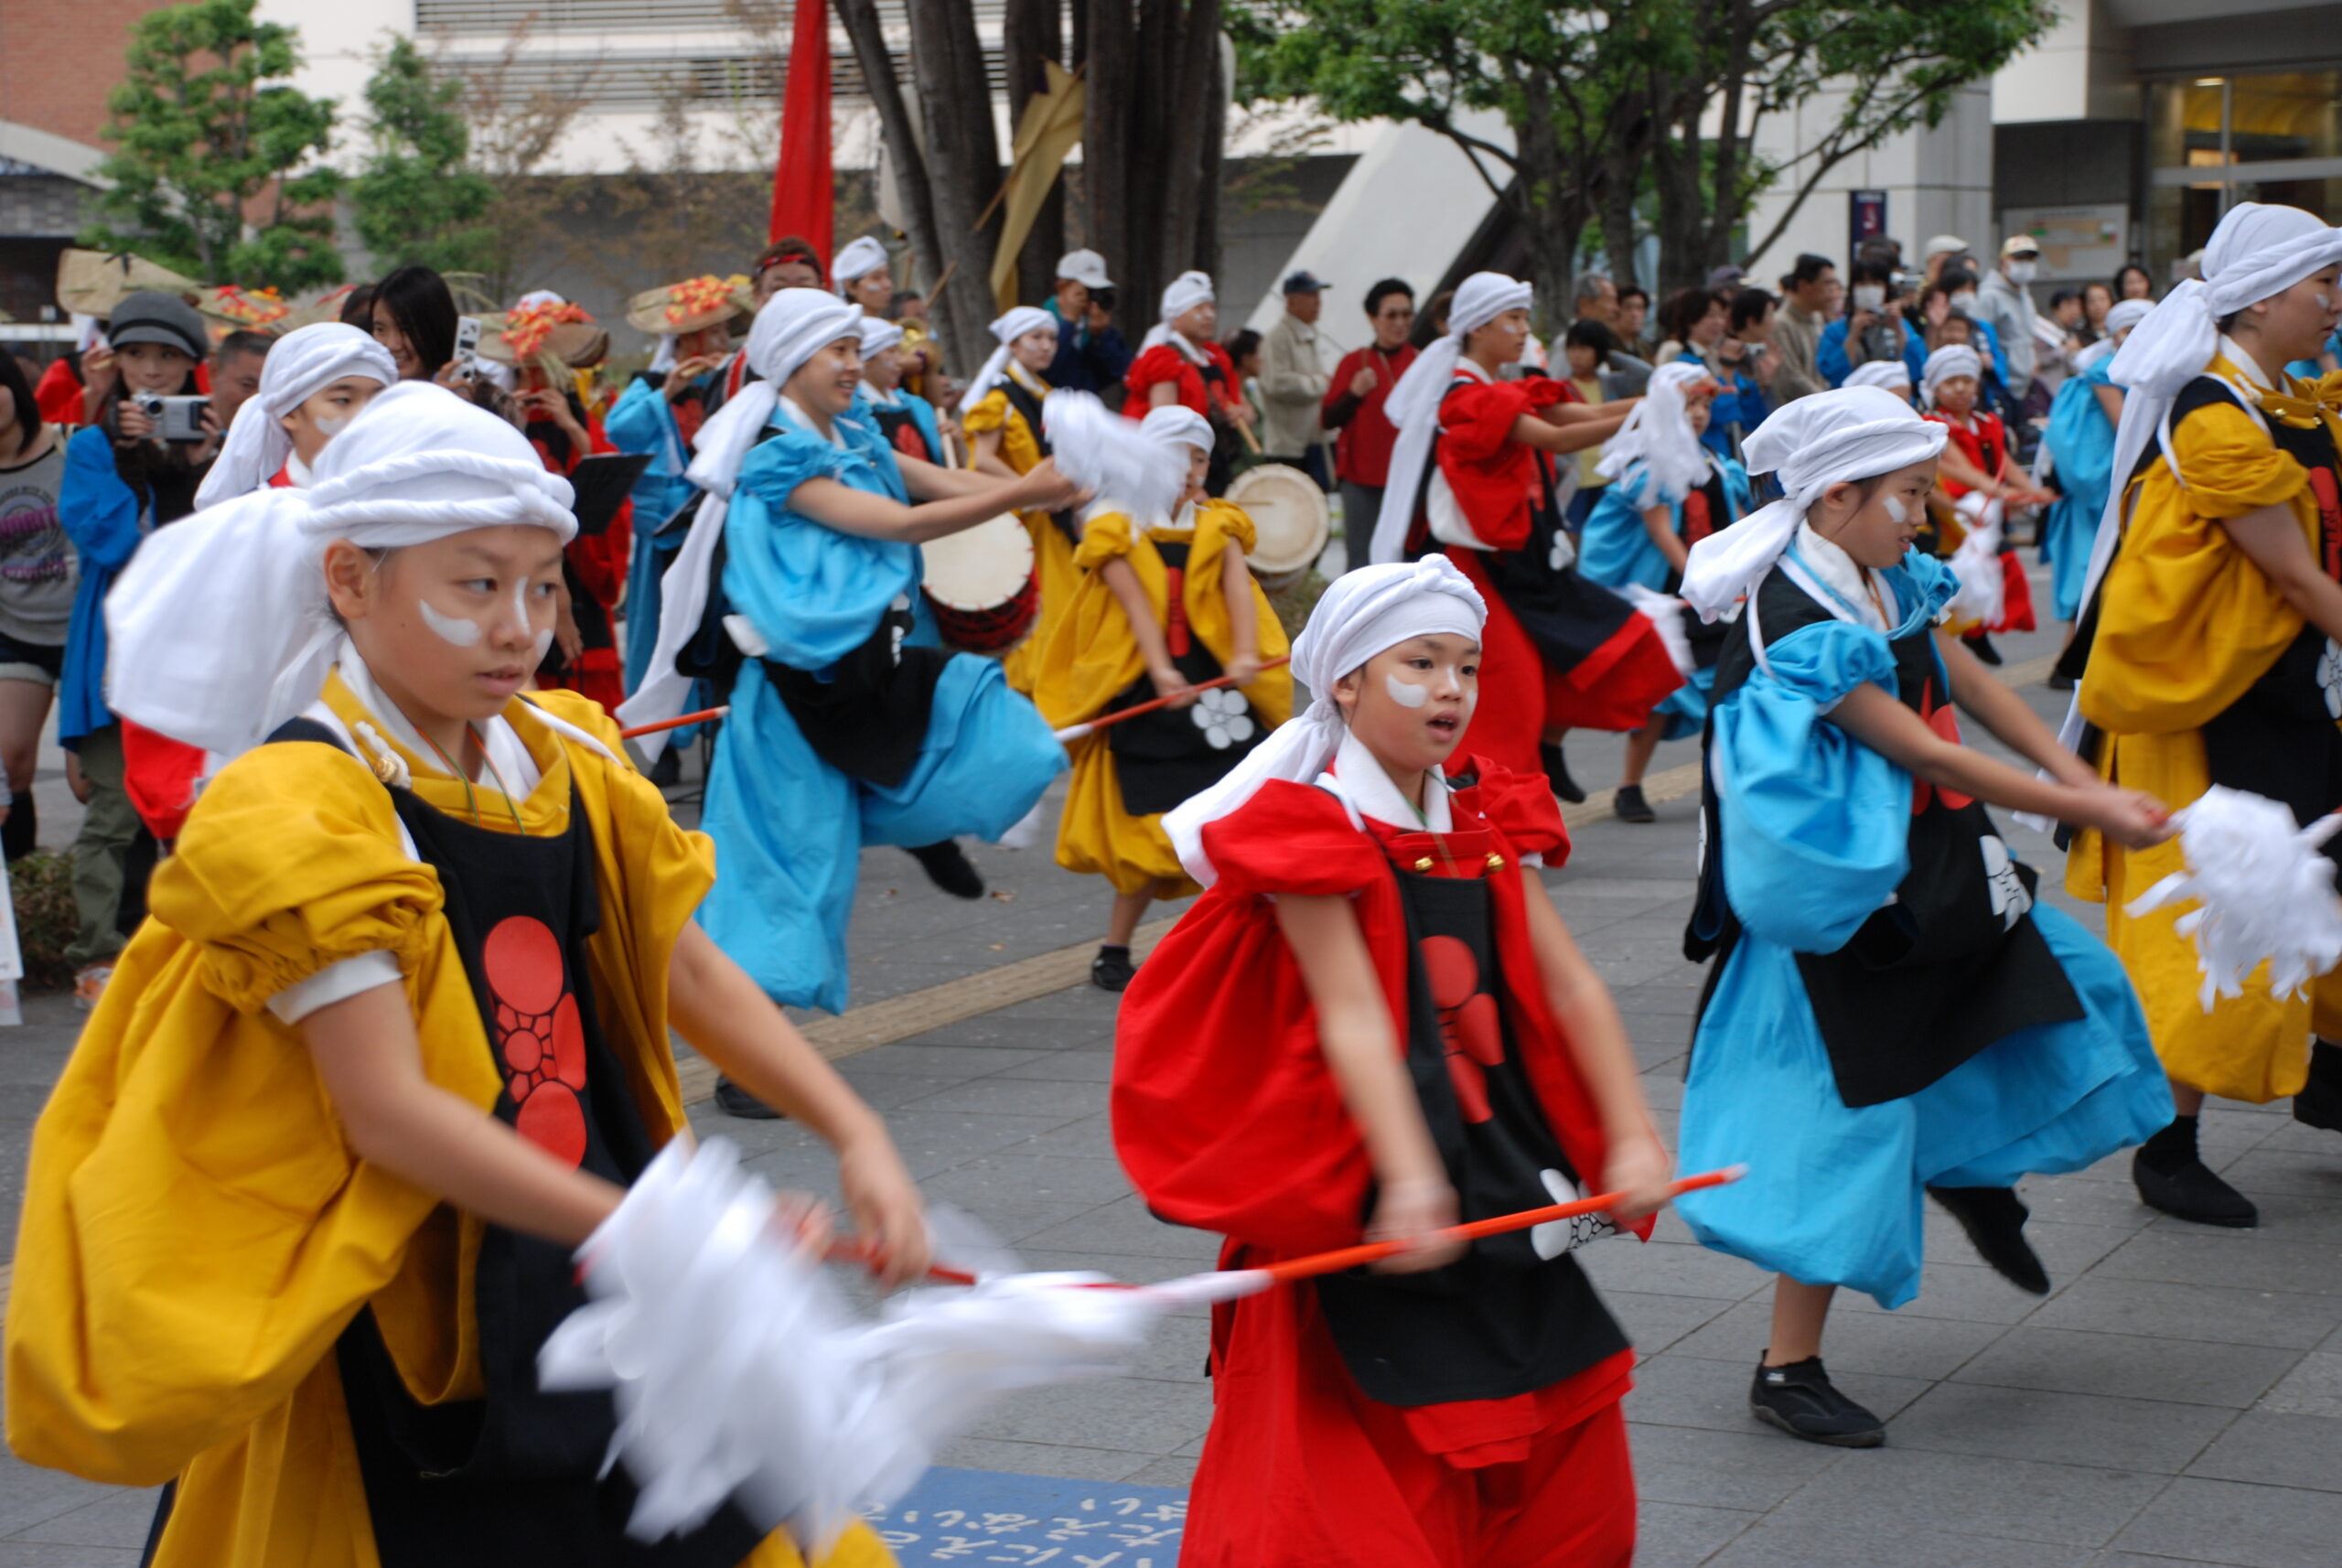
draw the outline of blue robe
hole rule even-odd
[[[153,524],[137,492],[118,473],[112,437],[102,426],[81,428],[69,441],[58,502],[58,520],[78,552],[80,573],[59,682],[58,732],[60,746],[76,750],[81,737],[116,722],[104,699],[104,675],[108,644],[103,612],[103,599]]]
[[[1897,689],[1888,638],[1848,620],[1821,620],[1767,644],[1770,670],[1760,667],[1714,709],[1708,761],[1721,813],[1724,892],[1743,927],[1697,1026],[1681,1123],[1679,1163],[1687,1171],[1746,1162],[1750,1173],[1737,1185],[1684,1197],[1678,1208],[1701,1243],[1810,1284],[1844,1284],[1893,1309],[1916,1297],[1922,1278],[1924,1187],[2012,1186],[2025,1174],[2077,1171],[2166,1125],[2171,1097],[2131,984],[2110,950],[2057,910],[2036,903],[2031,915],[2085,1008],[2081,1019],[2020,1029],[1995,1041],[1917,1093],[1855,1109],[1844,1104],[1795,958],[1840,950],[1907,877],[1912,777],[1825,718],[1828,709],[1864,682]],[[1927,625],[1954,592],[1949,569],[1923,556],[1882,575],[1908,612],[1898,638]]]
[[[1638,462],[1603,489],[1585,524],[1579,543],[1578,571],[1590,581],[1618,591],[1634,583],[1658,593],[1674,593],[1680,585],[1666,558],[1643,524],[1642,510],[1653,501],[1645,497],[1649,479],[1645,466]],[[1653,711],[1667,717],[1666,739],[1682,738],[1699,733],[1704,725],[1715,671],[1712,666],[1698,669]],[[1712,521],[1716,530],[1730,525],[1753,510],[1752,488],[1747,474],[1738,460],[1710,456],[1722,476],[1728,516]],[[1669,502],[1672,528],[1681,538],[1684,528],[1683,503],[1680,499]]]
[[[639,687],[655,648],[661,601],[661,581],[686,535],[681,528],[664,537],[654,537],[656,531],[689,499],[693,489],[683,477],[689,459],[668,399],[646,380],[638,379],[628,385],[604,419],[604,429],[621,453],[651,455],[651,461],[631,488],[637,542],[629,565],[625,604],[624,683],[628,693]],[[720,378],[720,369],[703,380]]]
[[[2109,498],[2116,433],[2095,392],[2097,388],[2108,385],[2111,354],[2101,356],[2085,371],[2066,380],[2053,400],[2044,444],[2054,456],[2054,477],[2062,493],[2047,510],[2042,527],[2040,553],[2053,567],[2053,610],[2057,619],[2073,621],[2077,617],[2093,542]]]
[[[925,741],[907,778],[887,789],[840,773],[816,756],[757,660],[743,667],[707,783],[703,824],[715,843],[719,878],[699,914],[704,929],[779,1003],[843,1012],[849,993],[845,935],[864,844],[921,846],[969,832],[994,840],[1026,816],[1066,762],[1064,749],[1031,703],[1007,688],[997,661],[961,654],[950,659],[934,695]],[[788,507],[799,484],[819,477],[900,501],[908,498],[893,455],[874,428],[851,414],[837,420],[838,445],[789,425],[745,459],[724,524],[727,557],[722,586],[733,612],[746,617],[768,643],[768,660],[820,673],[862,646],[899,599],[922,607],[919,547],[837,532]],[[932,643],[933,619],[922,612],[911,642]]]

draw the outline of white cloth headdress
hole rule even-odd
[[[1832,484],[1875,477],[1937,457],[1948,439],[1949,426],[1919,416],[1903,399],[1878,388],[1849,386],[1799,399],[1777,411],[1744,440],[1743,460],[1750,474],[1776,473],[1785,495],[1728,528],[1692,546],[1680,595],[1707,622],[1723,618],[1761,581],[1789,547],[1811,502]]]
[[[1484,272],[1469,275],[1456,292],[1448,312],[1449,335],[1433,343],[1418,357],[1388,396],[1384,412],[1398,432],[1372,543],[1372,559],[1378,563],[1398,562],[1413,522],[1416,497],[1437,430],[1437,413],[1462,357],[1466,337],[1509,310],[1529,308],[1534,297],[1531,285],[1502,274]]]
[[[1932,405],[1938,387],[1945,381],[1961,375],[1982,381],[1982,359],[1973,348],[1959,344],[1948,344],[1934,350],[1924,363],[1921,379],[1921,389]]]
[[[257,392],[239,410],[219,454],[198,489],[195,504],[200,510],[266,485],[293,452],[293,440],[280,420],[318,392],[346,376],[365,376],[388,388],[399,381],[394,359],[371,335],[342,323],[322,323],[295,329],[273,345],[263,362]]]
[[[1217,301],[1215,286],[1209,274],[1199,271],[1189,271],[1177,275],[1164,290],[1160,297],[1158,321],[1145,335],[1141,345],[1142,350],[1171,341],[1174,335],[1170,323],[1199,304]]]
[[[1079,486],[1143,521],[1167,518],[1176,510],[1187,487],[1189,465],[1186,456],[1150,435],[1142,424],[1121,417],[1090,393],[1061,388],[1049,393],[1043,409],[1043,423],[1058,470]]]
[[[2116,333],[2134,328],[2154,310],[2154,301],[2135,298],[2122,300],[2110,308],[2104,321],[2105,331],[2110,339]]]
[[[527,291],[516,300],[512,308],[516,311],[536,306],[559,306],[570,303],[565,297],[555,291],[544,289]]]
[[[686,478],[706,495],[672,564],[661,577],[661,606],[654,650],[642,683],[618,710],[622,722],[636,725],[672,718],[682,713],[693,682],[675,669],[675,656],[696,632],[707,602],[714,555],[740,466],[775,416],[782,387],[819,350],[842,339],[860,340],[861,308],[821,289],[790,288],[776,292],[758,311],[743,349],[747,365],[761,379],[747,382],[702,426]],[[654,757],[666,742],[657,736],[646,737],[645,749]]]
[[[998,344],[962,395],[960,408],[972,411],[989,392],[1009,378],[1015,341],[1028,333],[1039,330],[1058,331],[1058,317],[1039,307],[1018,306],[990,323],[989,329]]]
[[[1181,405],[1174,403],[1153,407],[1140,423],[1141,432],[1149,438],[1166,445],[1191,446],[1209,454],[1215,447],[1215,435],[1208,419]]]
[[[831,268],[831,278],[842,293],[852,283],[879,270],[891,268],[890,259],[883,243],[875,238],[865,236],[854,240],[835,254]]]
[[[865,362],[879,353],[900,344],[905,337],[900,325],[882,317],[865,314],[857,325],[862,357]]]
[[[1885,390],[1912,387],[1912,379],[1907,363],[1898,357],[1868,361],[1852,371],[1845,379],[1844,385],[1879,388]]]
[[[317,696],[340,635],[325,594],[321,563],[327,544],[343,539],[366,548],[398,548],[504,523],[543,526],[565,543],[576,532],[569,482],[547,471],[533,447],[510,423],[430,382],[407,381],[386,388],[320,454],[310,489],[264,489],[198,513],[146,539],[105,601],[110,650],[107,700],[113,711],[181,742],[231,757],[258,744]]]
[[[1189,875],[1208,886],[1217,876],[1201,840],[1206,825],[1240,809],[1262,785],[1272,780],[1313,782],[1334,757],[1348,729],[1333,693],[1338,681],[1386,650],[1416,637],[1437,634],[1479,639],[1488,611],[1479,593],[1445,554],[1433,553],[1415,563],[1370,565],[1338,577],[1316,604],[1292,650],[1292,673],[1313,695],[1308,709],[1277,728],[1220,780],[1163,816],[1162,824]]]
[[[2247,202],[2232,208],[2217,226],[2201,256],[2202,278],[2184,281],[2139,322],[2109,366],[2109,381],[2127,391],[2111,471],[2114,478],[2095,538],[2080,603],[2087,609],[2115,552],[2129,481],[2151,441],[2160,442],[2169,460],[2169,416],[2179,392],[2208,368],[2219,347],[2219,321],[2342,261],[2342,232],[2299,208]]]
[[[1708,453],[1689,422],[1686,392],[1701,385],[1714,391],[1714,381],[1704,365],[1695,360],[1678,360],[1660,367],[1649,378],[1648,389],[1616,435],[1605,445],[1597,473],[1616,480],[1638,461],[1644,466],[1645,480],[1636,502],[1641,507],[1676,503],[1706,480],[1709,470]]]

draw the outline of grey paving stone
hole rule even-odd
[[[976,1157],[1029,1144],[1038,1136],[1069,1124],[1068,1117],[917,1111],[913,1109],[893,1112],[886,1119],[896,1144],[913,1176],[921,1178]]]
[[[2074,1282],[2026,1319],[2028,1326],[2122,1334],[2308,1349],[2342,1324],[2342,1298],[2111,1277],[2100,1272]]]
[[[2040,1299],[2017,1289],[1987,1267],[1967,1261],[1973,1253],[1964,1253],[1961,1262],[1930,1261],[1923,1266],[1920,1294],[1895,1311],[1896,1315],[1918,1318],[1939,1318],[1971,1323],[2013,1324],[2028,1316],[2040,1304]],[[1875,1314],[1886,1311],[1865,1294],[1842,1290],[1838,1294],[1832,1314]]]
[[[2119,1534],[2111,1544],[2121,1549],[2198,1563],[2239,1565],[2242,1568],[2333,1568],[2342,1547],[2342,1494],[2183,1477],[2176,1480]]]
[[[1160,1457],[1153,1454],[1077,1446],[1063,1443],[1026,1442],[987,1437],[962,1437],[945,1446],[939,1455],[937,1464],[945,1466],[1099,1481],[1124,1481]]]
[[[15,1537],[55,1519],[123,1495],[118,1489],[96,1485],[61,1472],[36,1466],[9,1458],[0,1469],[0,1537]],[[156,1493],[149,1491],[128,1494],[145,1498],[150,1516]]]
[[[2154,1226],[2124,1242],[2097,1266],[2108,1276],[2275,1291],[2342,1295],[2342,1247],[2299,1244],[2260,1233],[2214,1232],[2199,1226],[2182,1230]]]
[[[1861,1521],[1789,1520],[1777,1514],[1761,1521],[1706,1561],[1708,1568],[2074,1568],[2077,1554],[2070,1546],[1981,1535],[1968,1530],[1921,1527],[1882,1516],[1892,1510],[1874,1506]]]
[[[1046,1055],[994,1075],[1003,1079],[1059,1079],[1104,1084],[1112,1077],[1113,1058],[1111,1050],[1068,1048]]]
[[[2237,1417],[2213,1444],[2186,1468],[2190,1476],[2259,1485],[2303,1487],[2324,1491],[2342,1491],[2342,1418],[2269,1413],[2258,1410]]]
[[[2111,1398],[2040,1390],[1949,1382],[1938,1384],[1896,1417],[1890,1427],[1889,1443],[1903,1448],[2047,1461],[2155,1474],[2177,1474],[2185,1469],[2237,1418],[2229,1411],[2208,1406]]]
[[[2224,1177],[2248,1194],[2287,1193],[2332,1201],[2342,1198],[2342,1159],[2334,1149],[2314,1152],[2255,1147],[2220,1167]]]
[[[1840,1372],[1869,1372],[1929,1380],[1943,1379],[1980,1352],[2004,1331],[1996,1326],[1912,1317],[1898,1314],[1833,1314],[1823,1338],[1822,1355],[1833,1376]],[[1672,1347],[1676,1354],[1749,1364],[1764,1348],[1770,1331],[1771,1295],[1768,1290],[1727,1310]]]
[[[1806,1446],[1757,1423],[1748,1411],[1747,1397],[1759,1351],[1753,1349],[1741,1365],[1667,1353],[1644,1361],[1636,1370],[1634,1391],[1628,1398],[1626,1409],[1629,1421],[1654,1426],[1695,1428],[1706,1431],[1750,1434],[1800,1449]],[[1846,1393],[1883,1417],[1891,1417],[1930,1386],[1922,1380],[1861,1373],[1833,1374],[1832,1379]]]
[[[996,1047],[927,1040],[918,1043],[907,1042],[880,1047],[841,1060],[839,1068],[865,1073],[962,1080],[982,1077],[1052,1055],[1056,1047]]]
[[[1129,1379],[1075,1383],[1014,1394],[986,1413],[967,1435],[1163,1455],[1200,1436],[1209,1423],[1211,1395],[1205,1385],[1166,1380]]]
[[[104,1497],[42,1521],[12,1536],[11,1541],[73,1547],[142,1551],[151,1529],[156,1508],[155,1494],[142,1490],[108,1490]]]
[[[1603,1299],[1638,1352],[1648,1357],[1671,1348],[1729,1307],[1719,1299],[1605,1289]]]
[[[1190,1456],[1170,1455],[1152,1460],[1121,1479],[1137,1485],[1185,1487],[1192,1485],[1198,1460]]]
[[[2267,1347],[2153,1338],[2142,1336],[2081,1332],[2027,1326],[2014,1328],[1952,1375],[1954,1381],[2243,1409],[2251,1406],[2295,1365],[2298,1353]]]
[[[1746,1433],[1641,1425],[1630,1426],[1638,1494],[1648,1500],[1759,1513],[1768,1510],[1832,1466],[1853,1457],[1848,1451],[1801,1443],[1776,1441],[1774,1434],[1753,1424]]]
[[[1047,1130],[1031,1133],[1014,1145],[1014,1153],[1033,1157],[1054,1157],[1065,1155],[1093,1159],[1115,1157],[1110,1116],[1101,1113],[1079,1119]]]
[[[1894,1533],[1932,1531],[2079,1547],[2102,1547],[2166,1486],[2165,1478],[2070,1465],[1900,1449],[1890,1445],[1853,1455],[1853,1461],[1826,1470],[1780,1507],[1769,1520],[1786,1533],[1810,1529],[1823,1537],[1848,1529],[1891,1527]]]
[[[1105,1112],[1109,1095],[1104,1084],[1081,1080],[984,1078],[940,1088],[910,1104],[912,1109],[924,1112],[1006,1112],[1010,1114],[1072,1120]]]
[[[138,1568],[144,1552],[134,1548],[111,1548],[40,1543],[28,1541],[0,1541],[0,1568]]]
[[[1090,1253],[1102,1257],[1138,1256],[1187,1260],[1197,1269],[1211,1267],[1219,1249],[1219,1240],[1203,1232],[1166,1223],[1151,1216],[1134,1197],[1102,1206],[1027,1239],[1033,1246],[1053,1251]]]
[[[1689,1295],[1735,1301],[1769,1283],[1769,1278],[1743,1262],[1688,1242],[1638,1242],[1625,1239],[1607,1239],[1577,1253],[1583,1266],[1599,1287],[1651,1294]]]
[[[1638,1538],[1634,1560],[1638,1568],[1694,1568],[1714,1559],[1714,1554],[1756,1521],[1760,1515],[1740,1510],[1656,1501],[1645,1497],[1638,1506]]]
[[[2262,1400],[2259,1408],[2270,1413],[2325,1417],[2342,1417],[2342,1354],[2322,1350],[2303,1358]]]

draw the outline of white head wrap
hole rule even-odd
[[[1650,376],[1646,392],[1630,413],[1625,425],[1606,444],[1597,472],[1607,478],[1618,478],[1637,461],[1643,465],[1646,478],[1637,505],[1676,504],[1706,479],[1709,470],[1708,455],[1688,417],[1686,393],[1702,384],[1714,390],[1714,379],[1704,365],[1696,360],[1679,360],[1660,366]]]
[[[1142,350],[1167,342],[1173,336],[1171,322],[1200,304],[1216,301],[1216,291],[1209,274],[1200,271],[1189,271],[1177,275],[1164,290],[1160,297],[1158,323],[1147,332],[1142,343]]]
[[[2342,231],[2298,208],[2247,202],[2232,208],[2215,229],[2201,255],[2202,278],[2183,282],[2141,320],[2120,348],[2109,370],[2109,381],[2127,390],[2116,440],[2108,500],[2095,538],[2080,604],[2087,609],[2115,552],[2129,480],[2151,441],[2159,441],[2169,459],[2169,415],[2177,394],[2209,365],[2219,347],[2219,320],[2277,294],[2342,260]]]
[[[1982,381],[1982,360],[1974,349],[1960,344],[1948,344],[1932,351],[1924,363],[1920,388],[1932,404],[1937,390],[1944,381],[1961,375]]]
[[[2133,329],[2154,310],[2154,301],[2133,298],[2118,302],[2110,308],[2104,321],[2105,331],[2109,338],[2118,332]]]
[[[665,333],[657,338],[651,360],[647,368],[651,373],[663,373],[672,370],[679,361],[678,334]]]
[[[831,278],[841,293],[851,284],[876,271],[890,268],[890,259],[883,243],[875,238],[865,236],[854,240],[835,254],[831,268]]]
[[[662,606],[650,664],[640,686],[619,709],[624,723],[639,725],[682,714],[693,682],[674,669],[675,655],[696,631],[707,601],[714,555],[739,467],[774,416],[786,381],[821,349],[841,339],[860,340],[861,308],[821,289],[788,287],[774,294],[758,311],[743,350],[748,367],[762,379],[747,382],[702,426],[686,478],[707,494],[661,583]],[[654,758],[666,742],[657,735],[645,738],[645,748]]]
[[[1413,522],[1415,499],[1437,431],[1437,411],[1461,359],[1466,337],[1509,310],[1529,308],[1533,299],[1532,286],[1502,274],[1484,272],[1469,275],[1456,291],[1448,312],[1449,335],[1431,344],[1402,376],[1385,402],[1385,413],[1399,432],[1372,542],[1372,559],[1379,563],[1398,562]]]
[[[865,362],[884,350],[899,345],[904,340],[904,333],[900,325],[882,317],[865,314],[857,325],[862,356]]]
[[[1058,471],[1107,505],[1143,521],[1166,519],[1176,511],[1187,485],[1189,463],[1185,454],[1152,435],[1144,424],[1123,418],[1092,394],[1067,388],[1050,392],[1043,408],[1043,424]]]
[[[530,443],[508,422],[435,384],[409,381],[388,386],[320,454],[310,489],[261,489],[197,513],[145,541],[105,601],[110,650],[107,701],[115,712],[184,743],[231,757],[259,743],[317,696],[339,635],[324,590],[321,561],[327,545],[340,538],[367,548],[406,547],[489,526],[521,523],[544,527],[565,543],[576,532],[569,481],[548,472]]]
[[[1909,389],[1913,382],[1907,364],[1900,357],[1868,361],[1852,371],[1845,379],[1843,385],[1871,387],[1887,390],[1897,388]]]
[[[1277,728],[1220,780],[1163,816],[1163,825],[1188,874],[1208,886],[1217,875],[1201,842],[1206,825],[1238,810],[1269,780],[1313,782],[1334,757],[1347,728],[1333,692],[1337,682],[1376,655],[1413,638],[1439,633],[1478,639],[1488,612],[1479,593],[1445,554],[1433,553],[1413,564],[1370,565],[1338,576],[1319,600],[1292,650],[1292,673],[1313,695],[1309,708]]]
[[[1140,423],[1142,433],[1149,438],[1167,446],[1187,446],[1209,453],[1215,446],[1214,434],[1209,421],[1182,405],[1172,403],[1152,408]]]
[[[390,352],[367,333],[349,324],[322,323],[294,330],[274,345],[263,361],[257,392],[240,408],[219,454],[199,488],[195,499],[199,510],[264,486],[293,451],[292,437],[279,421],[311,396],[344,376],[367,376],[387,388],[400,380]]]
[[[991,323],[989,328],[998,344],[962,393],[960,407],[972,410],[1009,375],[1014,345],[1017,338],[1036,330],[1058,331],[1058,318],[1047,311],[1036,306],[1015,306]]]
[[[1744,461],[1750,474],[1776,473],[1785,495],[1729,528],[1692,545],[1680,595],[1707,622],[1722,618],[1761,582],[1789,546],[1812,501],[1832,484],[1872,478],[1930,459],[1941,453],[1950,427],[1920,416],[1902,399],[1879,388],[1849,386],[1797,400],[1777,411],[1743,442]]]

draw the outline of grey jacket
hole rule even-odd
[[[2010,398],[2021,403],[2032,381],[2037,364],[2038,345],[2033,334],[2036,312],[2029,290],[2011,282],[1997,266],[1979,280],[1977,311],[1996,332],[2006,365]]]
[[[1329,386],[1329,374],[1321,356],[1316,328],[1286,313],[1263,334],[1259,383],[1264,415],[1261,437],[1264,452],[1271,456],[1299,457],[1325,438],[1319,423],[1322,404]]]

